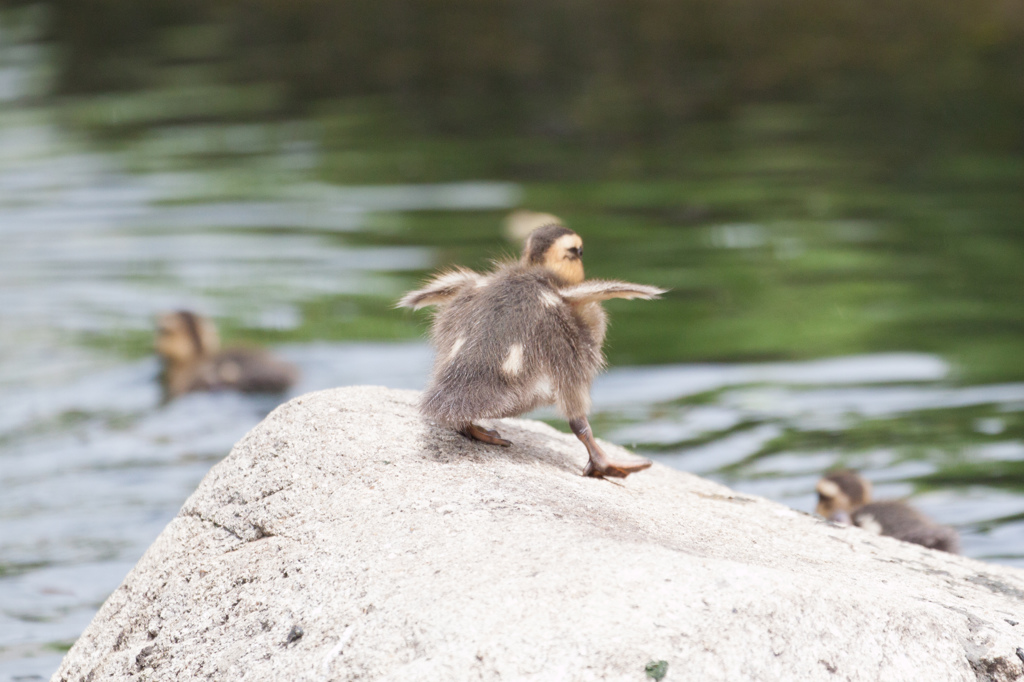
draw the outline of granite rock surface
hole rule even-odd
[[[308,394],[280,406],[215,466],[70,650],[53,680],[646,680],[648,663],[667,661],[666,681],[807,680],[1024,680],[1024,571],[945,554],[822,520],[660,465],[620,481],[583,478],[586,449],[574,438],[533,420],[499,420],[492,424],[515,444],[508,449],[473,442],[419,418],[415,392],[356,386]]]

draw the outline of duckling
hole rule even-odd
[[[532,232],[537,228],[552,224],[560,224],[561,220],[556,216],[546,213],[540,213],[525,209],[515,209],[504,219],[504,235],[510,241],[517,244],[523,244]]]
[[[852,469],[829,473],[818,482],[816,488],[819,500],[816,509],[816,513],[835,522],[855,525],[871,532],[955,554],[959,553],[958,535],[954,529],[937,524],[903,501],[893,500],[871,502],[871,484]]]
[[[296,367],[273,356],[262,349],[237,347],[220,350],[220,341],[216,328],[210,320],[191,312],[183,310],[161,314],[158,319],[155,347],[163,362],[161,377],[166,400],[189,392],[227,389],[257,393],[262,392],[273,393],[282,392],[292,385],[299,376]]]
[[[553,218],[528,235],[520,260],[497,263],[493,271],[482,274],[461,267],[439,274],[420,289],[407,293],[397,305],[416,309],[437,305],[430,335],[437,352],[430,382],[420,402],[420,413],[471,438],[495,445],[512,445],[495,431],[482,428],[475,421],[520,415],[542,405],[555,404],[590,455],[584,475],[596,477],[623,477],[652,465],[646,459],[616,459],[606,454],[594,439],[588,420],[591,382],[605,363],[602,348],[608,319],[599,301],[614,298],[655,299],[666,291],[652,286],[605,280],[584,281],[582,237]]]

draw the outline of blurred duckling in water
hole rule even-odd
[[[188,311],[177,311],[159,315],[155,347],[163,362],[161,378],[166,399],[174,398],[188,392],[199,391],[232,390],[254,393],[279,393],[290,387],[298,377],[297,367],[278,359],[262,349],[233,347],[221,350],[218,332],[210,320]]]
[[[526,209],[516,209],[506,217],[503,224],[505,237],[516,244],[524,244],[532,232],[541,227],[554,224],[561,224],[561,220],[552,214],[536,212]]]
[[[584,280],[582,238],[551,216],[551,220],[528,235],[521,260],[499,263],[493,271],[483,274],[460,268],[440,274],[422,288],[405,295],[397,305],[415,309],[438,306],[430,333],[437,352],[432,377],[420,403],[421,413],[469,437],[491,444],[512,445],[495,431],[477,426],[476,420],[512,417],[553,402],[568,420],[572,430],[589,451],[589,462],[583,474],[596,477],[623,477],[651,466],[651,461],[636,458],[616,459],[605,454],[593,437],[587,417],[590,406],[590,385],[604,363],[602,348],[608,319],[599,301],[614,298],[656,298],[665,291],[656,287],[616,281]]]
[[[818,501],[816,513],[834,522],[855,525],[871,532],[955,554],[959,552],[958,535],[954,529],[937,524],[906,503],[898,500],[871,502],[871,484],[855,471],[843,470],[827,474],[817,484]]]

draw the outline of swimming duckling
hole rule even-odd
[[[871,502],[871,484],[853,470],[843,470],[829,473],[818,482],[816,488],[819,500],[816,509],[816,513],[835,522],[855,525],[871,532],[955,554],[959,552],[958,535],[954,529],[937,524],[906,503],[898,500]]]
[[[516,244],[524,244],[531,233],[538,228],[553,224],[561,224],[561,220],[552,214],[536,212],[525,209],[516,209],[506,216],[503,224],[505,237]]]
[[[640,459],[614,459],[602,451],[593,436],[586,416],[590,407],[589,387],[604,363],[602,348],[608,319],[599,301],[612,298],[656,298],[665,291],[656,287],[616,281],[585,280],[582,260],[583,244],[580,236],[554,219],[529,234],[520,261],[499,263],[493,271],[483,274],[461,268],[442,273],[417,290],[407,293],[397,305],[417,309],[427,306],[438,306],[430,333],[437,352],[431,380],[420,402],[421,413],[468,436],[490,444],[512,445],[497,433],[474,424],[476,420],[520,415],[542,405],[555,403],[589,452],[589,462],[583,475],[623,477],[651,466],[651,461]]]
[[[284,391],[296,381],[298,374],[296,367],[273,356],[262,349],[237,347],[220,350],[220,341],[216,328],[210,320],[188,311],[177,311],[159,315],[155,347],[163,362],[161,378],[166,399],[173,398],[188,392],[226,389],[257,393],[275,393]]]

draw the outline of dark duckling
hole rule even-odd
[[[161,379],[166,400],[194,391],[234,390],[249,393],[281,393],[294,384],[298,377],[298,371],[295,366],[279,359],[264,350],[256,348],[234,347],[221,350],[218,332],[211,320],[185,310],[161,314],[158,319],[155,347],[163,362]]]
[[[816,513],[837,523],[852,524],[876,534],[885,535],[931,548],[955,554],[959,553],[959,540],[956,531],[950,527],[939,525],[906,503],[898,500],[871,501],[871,484],[852,469],[828,473],[817,484],[818,501]]]
[[[606,455],[594,439],[588,420],[591,382],[605,364],[602,348],[608,319],[599,301],[614,298],[657,298],[664,290],[651,286],[615,281],[585,280],[582,261],[583,243],[579,235],[556,221],[535,229],[528,237],[520,261],[499,263],[493,271],[483,274],[461,268],[438,275],[423,287],[404,296],[397,305],[417,309],[427,306],[438,306],[430,333],[437,352],[433,374],[419,406],[422,414],[467,436],[490,444],[512,445],[495,431],[475,425],[476,420],[517,416],[542,405],[555,404],[589,452],[589,462],[583,474],[596,477],[623,477],[652,465],[645,459],[616,459]]]

